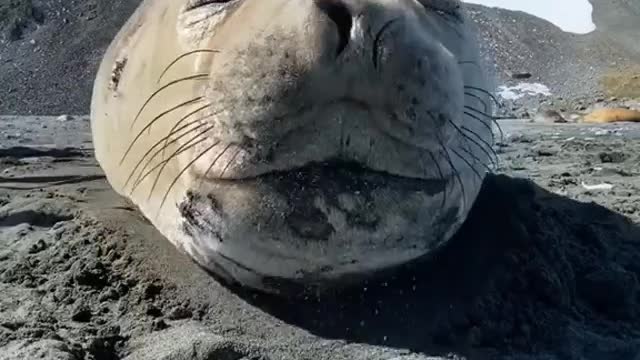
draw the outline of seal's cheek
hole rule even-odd
[[[223,241],[221,233],[221,225],[224,220],[224,214],[220,204],[212,195],[204,195],[196,192],[188,191],[185,200],[179,206],[179,212],[182,217],[182,231],[195,240],[207,238],[208,239],[216,239],[219,243]]]

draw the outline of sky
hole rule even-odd
[[[595,26],[592,21],[592,6],[588,0],[464,0],[464,2],[484,5],[498,7],[506,9],[523,11],[546,20],[553,23],[564,31],[581,34],[585,34],[594,30]]]

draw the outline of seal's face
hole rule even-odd
[[[170,110],[173,118],[163,136],[144,142],[149,122],[164,120],[151,115],[134,126],[133,136],[122,149],[131,162],[121,162],[129,171],[123,190],[158,177],[171,177],[164,187],[155,184],[147,196],[130,195],[143,209],[154,198],[163,199],[148,208],[176,207],[178,215],[174,229],[162,224],[170,219],[153,222],[175,243],[182,247],[205,267],[254,287],[270,290],[275,278],[306,284],[371,272],[419,257],[448,239],[461,224],[477,194],[491,153],[490,107],[475,45],[456,0],[189,0],[176,13],[176,43],[184,50],[171,57],[155,58],[157,81],[154,94],[182,85],[189,95],[167,97],[164,106],[156,105],[161,118]],[[157,140],[163,140],[168,161],[176,161],[176,171],[145,176],[134,166]],[[138,102],[136,122],[148,108]],[[141,154],[130,151],[137,145]]]

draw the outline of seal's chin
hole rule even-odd
[[[315,162],[296,169],[267,173],[259,176],[252,181],[244,180],[244,186],[257,185],[261,188],[270,188],[278,198],[285,199],[288,208],[285,217],[285,223],[295,236],[306,242],[311,241],[326,242],[332,237],[341,237],[337,225],[330,218],[337,210],[344,218],[343,230],[357,228],[375,232],[381,217],[375,213],[381,210],[383,201],[393,201],[389,199],[379,199],[384,194],[394,194],[398,196],[410,197],[410,193],[440,194],[446,187],[446,179],[419,179],[400,176],[370,169],[356,162],[337,160]]]
[[[407,262],[424,254],[447,238],[452,226],[457,220],[459,207],[443,202],[460,199],[455,192],[444,195],[451,182],[449,178],[426,179],[411,178],[373,170],[354,162],[333,159],[321,162],[313,162],[294,169],[275,171],[244,179],[207,179],[206,184],[195,188],[180,206],[182,229],[192,243],[190,251],[201,264],[242,283],[270,291],[264,279],[281,279],[291,283],[320,284],[329,287]]]

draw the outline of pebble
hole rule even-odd
[[[66,115],[66,114],[58,117],[57,120],[61,122],[65,122],[69,121],[73,119],[70,115]]]

